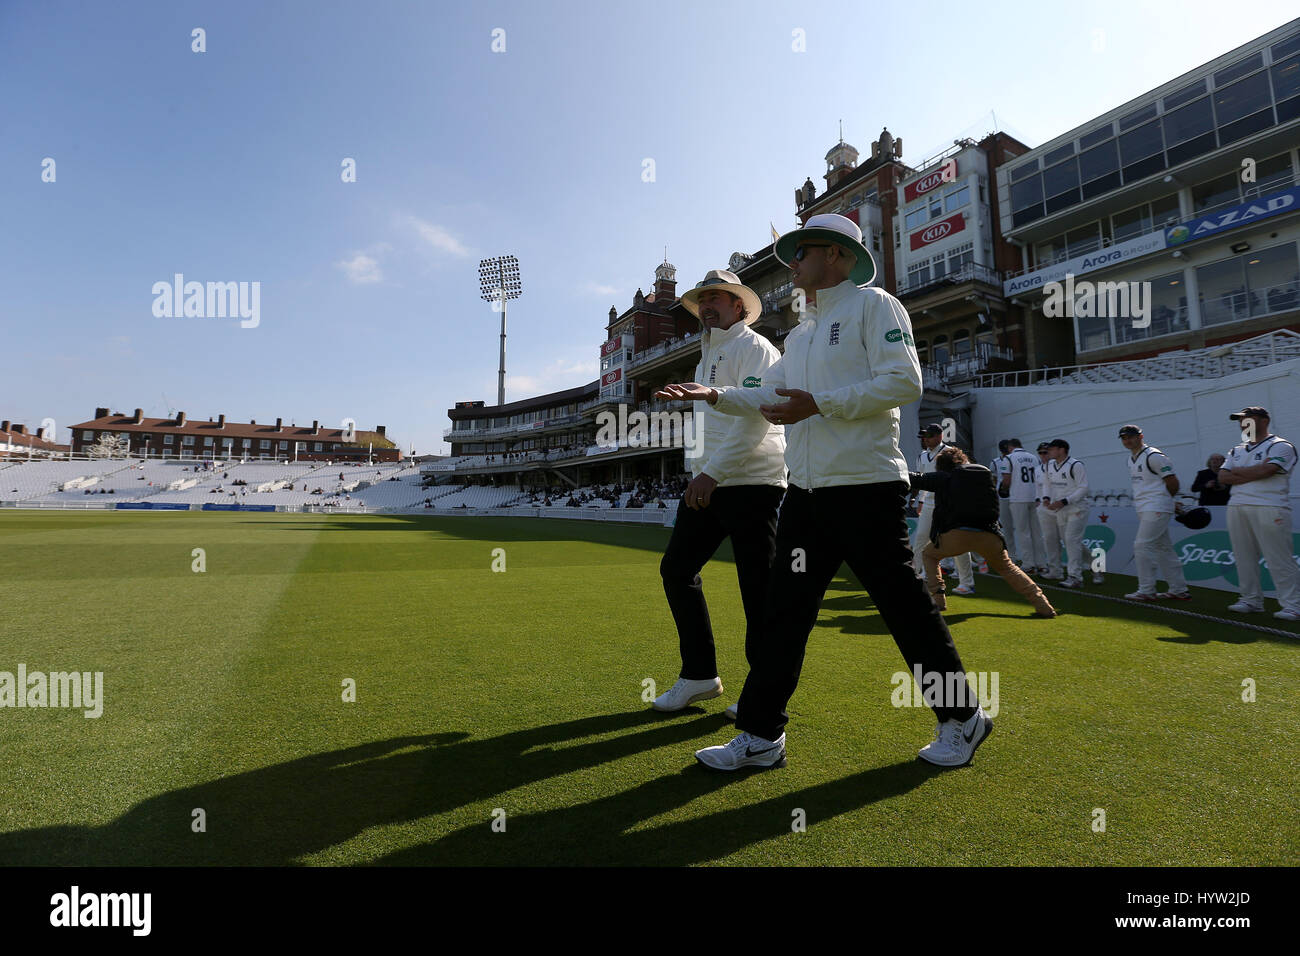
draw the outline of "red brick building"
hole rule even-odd
[[[370,461],[402,461],[401,451],[386,435],[386,426],[380,425],[373,431],[352,430],[350,435],[341,428],[321,427],[317,420],[309,427],[286,425],[278,417],[273,424],[229,422],[223,413],[216,420],[198,421],[188,419],[186,412],[178,412],[174,419],[146,418],[138,407],[130,417],[100,406],[92,419],[72,426],[72,451],[74,455],[88,455],[106,433],[128,440],[130,456],[141,458],[307,460]]]

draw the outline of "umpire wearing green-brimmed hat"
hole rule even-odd
[[[847,278],[858,286],[870,284],[876,276],[876,268],[872,255],[863,242],[863,235],[859,226],[851,220],[838,214],[824,214],[811,217],[803,227],[782,235],[775,244],[775,255],[782,262],[788,264],[799,256],[801,247],[811,247],[821,244],[839,246],[857,259],[855,263]]]

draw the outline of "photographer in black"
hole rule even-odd
[[[936,461],[936,471],[928,474],[909,473],[911,489],[934,492],[934,513],[929,542],[922,551],[927,586],[938,610],[946,610],[946,596],[938,565],[943,558],[971,551],[984,555],[990,569],[995,571],[1033,606],[1040,617],[1051,618],[1056,616],[1055,610],[1036,583],[1010,561],[1001,533],[997,479],[988,468],[970,462],[961,448],[949,447],[943,450]]]

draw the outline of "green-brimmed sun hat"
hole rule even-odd
[[[866,285],[875,279],[876,267],[869,249],[864,245],[862,231],[858,225],[846,217],[836,214],[821,214],[810,218],[804,226],[780,236],[775,245],[774,253],[779,260],[787,264],[792,261],[798,246],[804,243],[830,243],[841,247],[856,256],[857,260],[848,278],[857,285]]]

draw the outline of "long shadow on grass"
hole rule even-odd
[[[905,794],[942,771],[914,760],[868,770],[806,789],[719,812],[656,826],[642,827],[645,822],[736,781],[738,775],[718,773],[696,765],[614,795],[576,806],[508,817],[504,833],[493,832],[488,821],[460,829],[435,842],[391,853],[377,862],[384,865],[634,865],[677,866],[719,860],[754,843],[778,838],[801,839],[792,833],[792,811],[802,808],[811,827],[875,802]]]
[[[283,865],[344,842],[371,827],[412,821],[490,799],[529,783],[600,765],[662,746],[679,745],[716,732],[725,721],[721,714],[695,719],[670,718],[649,710],[584,718],[475,741],[463,732],[405,736],[310,756],[176,790],[143,801],[121,817],[101,827],[55,826],[0,834],[0,865]],[[207,832],[193,833],[191,825],[196,807],[206,812]],[[582,738],[612,733],[613,738],[578,743]]]

